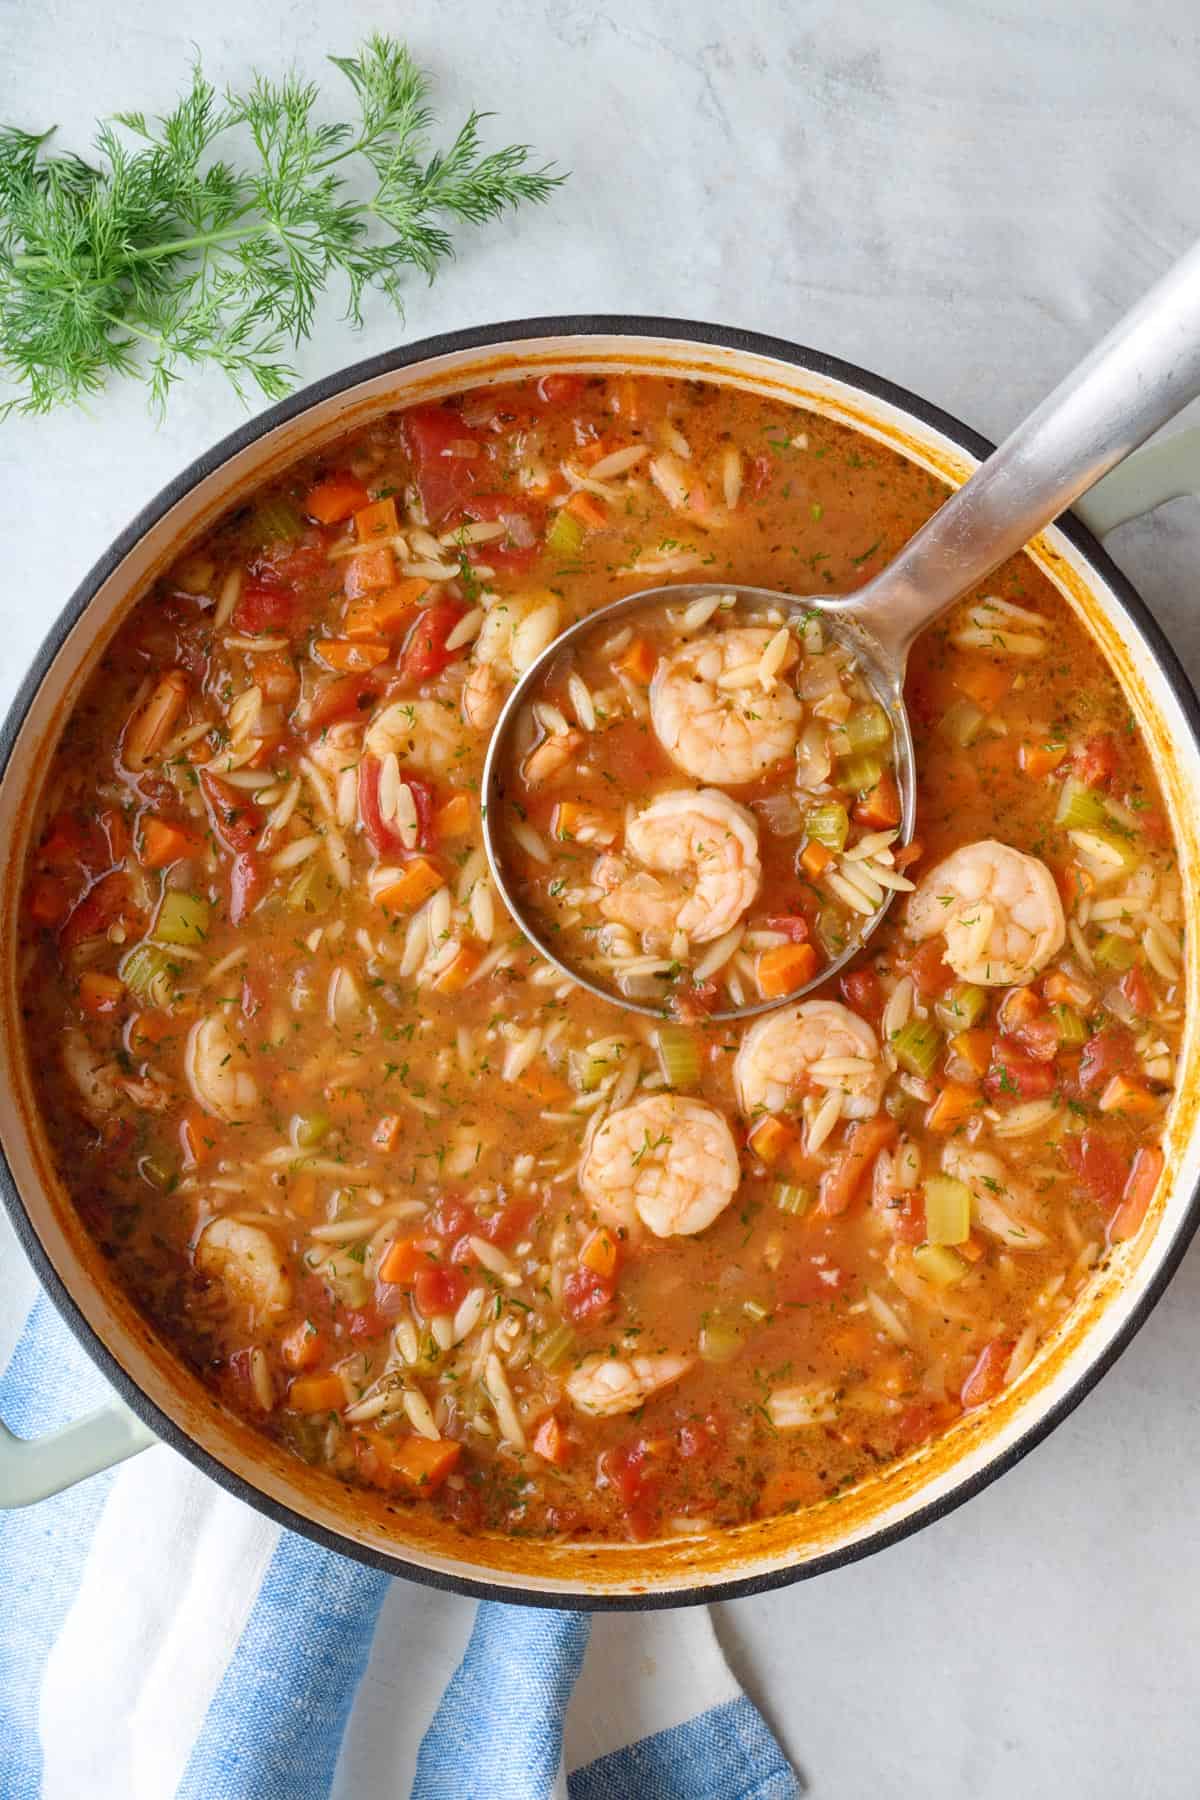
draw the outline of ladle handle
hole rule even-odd
[[[865,625],[900,660],[921,629],[1022,546],[1200,392],[1200,247],[1198,243],[1133,307],[1077,367],[934,514],[886,569],[837,609]]]

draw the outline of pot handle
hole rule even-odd
[[[1189,427],[1134,451],[1080,499],[1072,510],[1092,532],[1101,537],[1125,522],[1153,510],[1173,498],[1200,494],[1200,427]]]
[[[12,1509],[38,1502],[116,1464],[157,1442],[152,1432],[125,1406],[116,1400],[60,1430],[35,1439],[19,1439],[0,1422],[0,1509]]]

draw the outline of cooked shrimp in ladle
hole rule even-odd
[[[708,943],[736,925],[758,894],[761,878],[757,823],[752,813],[717,790],[678,790],[660,795],[630,822],[625,831],[625,849],[643,868],[631,869],[629,859],[609,854],[596,860],[592,880],[605,891],[598,907],[604,917],[639,931],[671,935],[678,930],[694,943]]]

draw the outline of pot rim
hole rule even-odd
[[[1166,1290],[1200,1225],[1200,1183],[1194,1185],[1166,1252],[1110,1342],[1087,1360],[1064,1394],[1020,1429],[1014,1440],[944,1494],[847,1544],[781,1568],[680,1589],[646,1592],[541,1591],[427,1567],[334,1532],[260,1490],[191,1437],[142,1390],[83,1314],[41,1242],[0,1143],[0,1198],[41,1285],[82,1346],[128,1407],[162,1440],[224,1489],[287,1529],[380,1572],[479,1599],[589,1612],[655,1610],[751,1597],[847,1566],[903,1540],[955,1511],[1018,1464],[1075,1410],[1129,1346]],[[47,632],[0,725],[0,784],[7,775],[25,718],[65,641],[98,592],[144,536],[200,483],[272,431],[348,390],[440,356],[547,338],[637,338],[690,343],[767,358],[842,383],[904,412],[982,460],[995,444],[948,412],[900,385],[854,363],[773,335],[683,318],[598,313],[537,316],[436,334],[358,361],[319,379],[241,424],[185,467],[142,508],[85,575]],[[1174,696],[1200,751],[1200,701],[1172,646],[1136,590],[1080,520],[1068,512],[1054,523],[1128,613]]]

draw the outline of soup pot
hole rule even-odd
[[[222,1485],[283,1525],[393,1574],[490,1597],[587,1607],[647,1607],[735,1597],[812,1575],[880,1549],[948,1512],[1013,1465],[1075,1407],[1128,1343],[1164,1290],[1200,1220],[1197,901],[1200,883],[1200,708],[1167,640],[1081,518],[1099,532],[1200,483],[1200,432],[1184,432],[1129,459],[1071,515],[1043,533],[1027,551],[1104,649],[1149,744],[1179,843],[1187,908],[1188,1024],[1166,1137],[1167,1176],[1143,1232],[1102,1261],[1089,1288],[1014,1385],[989,1406],[962,1418],[942,1437],[841,1495],[805,1511],[702,1536],[651,1544],[538,1543],[463,1534],[448,1524],[310,1469],[232,1415],[160,1341],[113,1280],[56,1177],[38,1117],[18,1013],[14,961],[21,866],[49,753],[77,697],[131,602],[235,501],[332,437],[390,410],[486,383],[560,371],[643,373],[695,379],[759,393],[830,417],[889,447],[951,487],[964,481],[992,446],[938,409],[871,373],[785,341],[688,321],[568,316],[448,334],[369,360],[318,383],[243,426],[171,482],[117,540],[70,599],[21,687],[0,736],[0,832],[6,871],[0,914],[5,959],[0,996],[0,1187],[20,1239],[45,1287],[120,1399],[48,1440],[23,1444],[0,1427],[0,1503],[27,1504],[163,1439]]]

